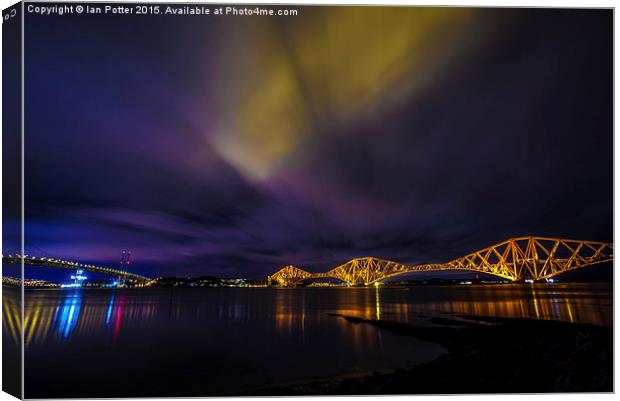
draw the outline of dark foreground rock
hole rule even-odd
[[[398,322],[369,320],[339,315],[352,324],[370,324],[398,335],[409,336],[440,344],[449,351],[433,361],[407,369],[397,370],[391,373],[377,373],[358,378],[336,379],[311,383],[262,389],[244,395],[292,395],[407,394],[496,393],[591,392],[611,392],[613,376],[613,328],[564,322],[521,319],[471,317],[458,317],[454,319],[433,319],[434,326],[422,327]]]

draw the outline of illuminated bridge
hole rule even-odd
[[[311,273],[291,265],[286,266],[267,278],[271,284],[277,284],[283,286],[291,286],[296,285],[307,279],[322,278],[334,278],[351,285],[369,285],[405,273],[429,271],[460,270],[489,274],[513,281],[531,280],[536,281],[548,279],[567,271],[613,260],[613,243],[540,237],[531,236],[510,239],[445,263],[410,265],[369,257],[353,259],[324,273]]]
[[[34,256],[25,255],[22,259],[22,255],[2,255],[2,262],[6,264],[21,264],[23,259],[24,265],[38,266],[73,270],[77,269],[81,269],[96,273],[98,273],[115,276],[143,283],[153,281],[150,278],[125,271],[116,269],[98,266],[59,259],[43,257],[38,258]]]

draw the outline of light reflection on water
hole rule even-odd
[[[170,290],[166,289],[113,291],[80,290],[62,291],[55,290],[27,291],[25,321],[25,345],[51,340],[65,340],[74,334],[83,335],[106,332],[112,342],[118,338],[124,321],[128,324],[138,321],[144,323],[154,319],[159,320],[163,317],[177,319],[212,317],[215,308],[218,320],[239,321],[262,319],[273,320],[275,330],[282,335],[292,335],[298,332],[303,333],[308,313],[319,323],[326,317],[319,314],[334,313],[369,319],[384,319],[414,322],[422,317],[449,314],[457,314],[548,319],[612,326],[612,285],[576,284],[554,284],[556,285],[428,287],[397,288],[393,287],[310,289],[225,289],[224,296],[216,304],[204,302],[203,296],[196,299],[191,296],[206,291],[223,291],[210,289]],[[19,337],[19,309],[5,305],[3,317],[3,328],[16,342]],[[252,291],[259,297],[244,297],[242,291]],[[260,291],[270,295],[261,298]]]
[[[387,332],[370,325],[354,324],[332,315],[339,314],[371,319],[397,320],[417,324],[430,324],[428,317],[456,314],[552,319],[612,326],[612,288],[611,284],[556,284],[552,285],[515,285],[337,288],[267,289],[262,288],[94,290],[26,290],[25,333],[27,382],[32,384],[26,392],[29,399],[68,395],[64,393],[48,393],[49,388],[74,389],[66,380],[83,382],[84,392],[75,392],[74,396],[86,397],[97,388],[96,396],[147,396],[145,388],[157,395],[184,395],[182,385],[188,381],[201,384],[209,395],[238,390],[240,383],[247,387],[268,385],[274,381],[297,380],[328,375],[353,374],[405,367],[431,360],[444,351],[440,346]],[[19,319],[5,302],[3,325],[6,341],[19,340]],[[116,386],[104,388],[98,378],[103,374]],[[136,382],[135,375],[140,375],[141,386],[134,393],[128,392]],[[73,376],[62,375],[62,366],[72,368]]]
[[[57,328],[58,337],[67,338],[76,325],[78,320],[82,303],[82,295],[81,291],[73,291],[65,297],[62,303],[62,306],[56,309],[52,323],[53,326]],[[37,308],[34,312],[35,316],[32,320],[32,324],[29,326],[36,327],[36,318],[41,309]]]
[[[164,317],[177,319],[192,317],[199,319],[212,314],[213,308],[217,311],[217,318],[232,321],[263,319],[273,319],[275,330],[283,335],[291,335],[299,331],[303,333],[308,313],[320,322],[325,316],[316,316],[320,312],[335,313],[370,319],[384,319],[414,322],[422,316],[434,316],[454,313],[458,314],[549,319],[612,326],[612,291],[610,285],[575,284],[557,285],[430,287],[396,288],[380,287],[353,289],[255,289],[270,294],[262,299],[262,304],[250,303],[257,297],[228,296],[248,289],[224,289],[228,293],[216,305],[204,303],[200,296],[195,305],[186,295],[203,291],[219,291],[214,289],[107,291],[83,290],[60,291],[59,290],[27,291],[25,315],[25,345],[52,339],[65,340],[74,334],[83,335],[105,331],[113,342],[118,338],[124,320],[129,324],[135,321],[146,322]],[[4,331],[16,342],[19,337],[19,309],[5,304],[3,318]],[[322,299],[325,294],[331,295]]]

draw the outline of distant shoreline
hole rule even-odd
[[[193,286],[159,286],[137,287],[118,287],[88,286],[67,288],[63,288],[58,285],[54,286],[31,286],[25,285],[24,290],[60,290],[64,291],[85,290],[97,290],[138,289],[142,290],[165,289],[209,289],[238,288],[255,289],[259,288],[274,289],[335,289],[344,288],[351,289],[374,288],[376,286],[347,286],[343,285],[323,286],[303,286],[291,287],[271,286],[249,285]],[[510,282],[504,283],[469,283],[465,284],[445,282],[431,283],[393,284],[382,284],[379,288],[408,288],[431,287],[460,287],[465,285],[469,287],[490,286],[551,286],[591,284],[604,284],[613,285],[613,281],[564,281],[560,282],[548,283],[543,282],[535,283]],[[1,287],[18,289],[22,286],[3,283]]]

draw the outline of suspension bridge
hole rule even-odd
[[[268,277],[269,283],[284,286],[295,286],[308,279],[331,278],[340,280],[351,286],[370,285],[398,275],[414,272],[455,270],[469,271],[494,275],[514,282],[526,280],[539,281],[548,279],[568,271],[613,260],[613,243],[529,236],[510,239],[445,263],[409,265],[371,257],[355,258],[324,273],[312,273],[291,265],[286,266]]]
[[[21,264],[35,266],[74,270],[79,269],[86,270],[91,272],[109,275],[123,278],[141,283],[146,283],[153,280],[149,278],[123,270],[66,260],[64,259],[57,259],[49,257],[40,257],[18,254],[14,255],[10,254],[8,255],[2,255],[2,262],[6,264]],[[122,266],[128,266],[127,257],[123,254]]]

